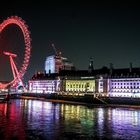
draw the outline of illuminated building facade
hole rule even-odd
[[[58,91],[60,91],[60,80],[30,80],[29,83],[29,92],[40,93],[54,93]]]
[[[107,95],[108,87],[108,81],[107,77],[100,76],[96,78],[95,88],[97,88],[95,90],[96,94],[103,96],[101,95]]]
[[[140,70],[139,68],[127,69],[129,68],[123,69],[112,69],[110,70],[105,67],[104,68],[96,70],[91,71],[85,70],[62,70],[58,73],[52,74],[54,73],[48,74],[39,74],[34,76],[32,80],[29,81],[29,90],[32,92],[44,92],[46,93],[63,92],[67,94],[76,93],[93,93],[98,96],[102,96],[119,97],[140,97]],[[50,79],[47,78],[51,77],[50,78]]]
[[[78,92],[91,93],[95,93],[95,80],[91,79],[87,80],[89,79],[80,79],[78,80],[65,80],[65,91],[68,92]]]
[[[128,77],[130,78],[116,78],[108,79],[108,94],[109,96],[124,97],[140,97],[140,78],[132,78]]]
[[[130,63],[130,67],[129,68],[119,69],[114,69],[112,73],[108,79],[108,90],[107,92],[109,96],[122,97],[140,97],[140,68],[132,68],[132,63]]]
[[[45,69],[46,73],[56,73],[55,63],[55,59],[54,55],[47,57],[45,63]]]

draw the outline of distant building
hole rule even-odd
[[[50,73],[59,73],[60,70],[72,70],[74,67],[72,62],[71,62],[66,58],[61,56],[60,52],[59,55],[52,55],[47,57],[45,63],[45,70],[47,74]]]

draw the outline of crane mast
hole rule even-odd
[[[58,53],[54,44],[52,42],[51,46],[52,46],[56,56],[57,54],[58,56]]]

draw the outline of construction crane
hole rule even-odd
[[[60,56],[61,56],[61,52],[60,51],[58,52],[54,44],[52,42],[51,46],[52,46],[55,53],[55,55]]]
[[[54,44],[52,43],[51,45],[53,48],[56,55],[58,55],[58,53]]]

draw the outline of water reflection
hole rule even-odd
[[[125,135],[125,138],[128,139],[140,139],[140,136],[138,134],[140,131],[140,127],[136,127],[139,126],[140,126],[140,112],[135,110],[128,110],[118,109],[114,109],[112,112],[112,126],[113,124],[112,128],[114,132],[114,137],[116,137],[119,135],[122,139],[123,135]],[[117,132],[117,136],[116,135]]]
[[[140,139],[140,110],[138,109],[112,108],[92,107],[88,107],[79,105],[63,104],[47,102],[43,101],[27,100],[12,100],[11,104],[3,103],[0,104],[0,139],[4,140],[13,139],[25,140],[28,139],[51,140],[84,139],[111,139],[109,140],[116,139]]]
[[[25,136],[24,123],[22,120],[22,117],[20,113],[20,110],[18,110],[18,105],[6,103],[2,104],[0,104],[0,138],[3,139],[9,140],[10,139],[25,139]]]

